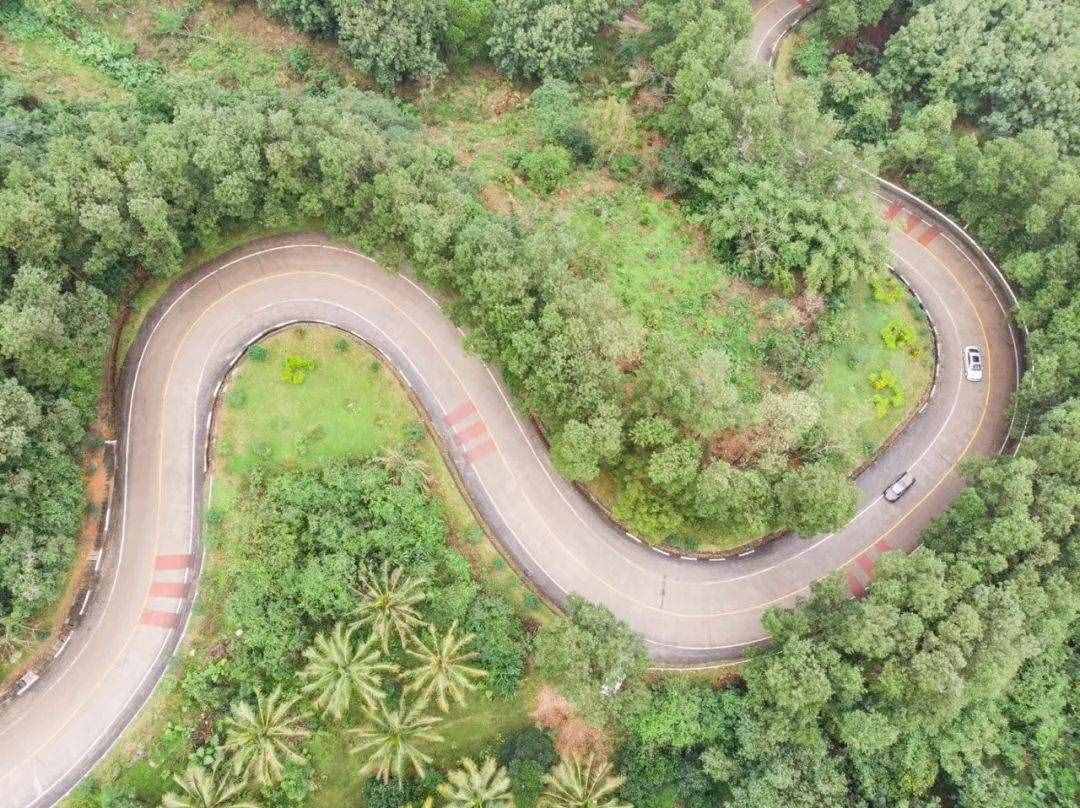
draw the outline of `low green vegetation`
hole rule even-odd
[[[1027,436],[1017,456],[965,466],[971,484],[910,554],[883,554],[867,596],[851,600],[841,577],[819,584],[806,604],[765,617],[774,644],[727,683],[646,674],[646,653],[632,633],[602,609],[571,599],[564,617],[545,613],[484,538],[388,372],[345,367],[362,349],[337,335],[281,333],[245,358],[222,406],[208,538],[211,562],[195,640],[142,727],[73,799],[86,808],[228,805],[400,808],[432,797],[457,806],[485,791],[495,804],[660,808],[1065,807],[1080,800],[1080,532],[1080,296],[1074,4],[1024,0],[830,1],[790,53],[796,79],[781,97],[743,58],[750,17],[746,0],[648,0],[620,31],[603,27],[626,8],[621,3],[463,0],[267,0],[259,6],[317,40],[266,19],[251,4],[25,1],[0,9],[0,613],[5,651],[26,647],[33,618],[61,589],[83,503],[77,460],[97,392],[112,303],[131,282],[152,275],[139,310],[200,250],[215,251],[231,236],[311,222],[416,269],[467,331],[470,346],[501,370],[519,401],[544,421],[565,474],[607,489],[614,511],[649,536],[700,546],[786,527],[819,533],[845,521],[854,506],[847,475],[917,403],[930,365],[924,323],[885,273],[884,232],[853,162],[863,156],[958,218],[1000,262],[1019,294],[1031,361],[1016,405]],[[395,586],[407,593],[398,626],[370,618],[371,591]],[[465,703],[427,677],[434,648],[455,656]],[[407,750],[400,769],[371,747],[394,723]],[[320,433],[314,417],[297,418],[307,399],[340,422]],[[404,78],[393,99],[356,91],[354,84],[389,87]],[[272,755],[253,754],[251,739],[270,729]],[[346,668],[357,673],[356,687],[326,688]],[[511,83],[491,70],[495,68],[542,84]]]
[[[363,803],[368,776],[394,774],[392,761],[352,751],[366,739],[377,745],[390,717],[416,713],[418,761],[426,774],[430,764],[449,770],[462,756],[493,756],[529,728],[527,709],[535,688],[524,677],[530,634],[552,617],[502,561],[475,521],[407,396],[390,369],[358,341],[326,327],[292,327],[253,346],[231,376],[215,428],[212,495],[206,527],[207,560],[191,646],[138,733],[154,750],[147,760],[134,761],[130,746],[113,757],[98,779],[83,788],[73,804],[92,804],[103,793],[153,806],[168,792],[183,800],[183,780],[217,778],[220,788],[250,786],[274,804],[301,804],[317,792],[316,806]],[[269,724],[277,726],[280,743],[274,755],[258,753],[250,741]],[[303,364],[303,378],[282,378],[282,370]]]

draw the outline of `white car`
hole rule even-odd
[[[976,346],[969,346],[964,349],[964,361],[965,375],[968,381],[975,382],[983,381],[984,367],[982,352],[980,348]]]
[[[904,471],[883,493],[884,499],[892,504],[896,502],[915,484],[915,477],[908,471]]]

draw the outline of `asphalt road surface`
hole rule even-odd
[[[928,406],[887,452],[857,480],[862,497],[854,521],[835,534],[807,539],[788,535],[747,556],[721,561],[699,561],[661,554],[627,538],[554,472],[542,443],[490,369],[463,349],[462,337],[430,296],[404,276],[388,274],[363,256],[316,235],[255,242],[184,278],[150,314],[127,360],[117,478],[102,576],[80,627],[45,676],[0,712],[0,807],[43,808],[60,799],[104,754],[151,694],[182,637],[201,566],[199,530],[209,482],[203,464],[211,404],[226,370],[245,347],[267,331],[296,320],[328,323],[358,335],[386,355],[412,387],[439,433],[472,499],[507,553],[538,588],[557,603],[573,592],[606,605],[642,635],[658,665],[703,665],[735,660],[766,639],[759,619],[766,608],[793,603],[817,578],[842,569],[857,595],[871,580],[874,561],[884,550],[913,547],[926,524],[943,511],[964,485],[956,467],[966,456],[1001,452],[1009,430],[1008,406],[1021,369],[1020,342],[1010,323],[1008,295],[980,253],[923,207],[881,186],[881,214],[889,218],[894,267],[921,298],[939,334],[940,378]],[[768,62],[782,34],[808,9],[796,0],[756,3],[753,52]],[[976,385],[963,380],[961,349],[971,343],[984,347],[988,380]],[[918,484],[898,504],[885,503],[879,494],[900,472],[911,469]]]

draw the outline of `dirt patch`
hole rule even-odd
[[[515,209],[514,199],[511,194],[501,187],[490,183],[481,190],[481,197],[485,206],[490,212],[501,215],[509,215],[513,213]]]
[[[489,95],[486,104],[486,109],[491,117],[497,119],[509,112],[521,108],[526,102],[526,96],[511,87],[499,89]]]
[[[532,716],[537,725],[554,733],[556,750],[562,758],[593,756],[605,760],[611,755],[611,743],[602,730],[589,724],[578,715],[572,704],[552,687],[545,685],[538,693]]]

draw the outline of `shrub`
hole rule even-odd
[[[303,78],[307,75],[314,65],[314,59],[310,50],[302,46],[297,45],[289,48],[286,54],[286,60],[290,71],[299,78]]]
[[[912,352],[917,349],[916,335],[913,328],[908,324],[898,320],[894,320],[887,324],[881,333],[881,339],[886,346],[891,349],[907,349]]]
[[[614,179],[624,182],[632,179],[639,172],[641,167],[639,159],[635,155],[629,154],[620,154],[612,157],[608,164],[609,170]]]
[[[887,304],[897,303],[904,298],[904,287],[895,277],[890,274],[883,273],[871,278],[870,283],[873,297],[875,301]]]
[[[801,74],[812,77],[820,77],[827,71],[829,63],[830,49],[827,41],[819,37],[813,37],[800,44],[795,50],[793,60],[796,67]]]
[[[553,741],[550,734],[536,727],[529,726],[511,735],[507,738],[499,752],[498,757],[499,762],[506,766],[511,780],[515,805],[519,808],[534,808],[543,787],[542,777],[556,761],[556,754]]]
[[[316,365],[315,361],[309,358],[293,355],[287,357],[284,363],[282,374],[282,379],[289,384],[300,385],[304,383],[309,372],[315,369]]]
[[[260,362],[265,361],[269,356],[269,351],[265,346],[259,345],[254,345],[249,348],[246,353],[247,357],[253,361]]]
[[[563,146],[548,145],[539,149],[521,154],[514,162],[517,169],[525,179],[531,189],[541,194],[550,194],[560,186],[570,174],[572,164],[569,152]]]
[[[870,385],[876,392],[872,399],[877,417],[885,417],[891,409],[903,407],[905,396],[897,378],[890,370],[885,369],[871,374],[868,378]]]
[[[510,604],[502,597],[492,594],[483,594],[476,598],[470,607],[466,621],[467,629],[475,635],[475,647],[479,655],[478,662],[488,673],[486,688],[497,696],[509,696],[516,692],[525,671],[527,643],[524,627]]]
[[[684,526],[684,518],[666,496],[659,495],[637,479],[626,480],[615,502],[613,510],[614,516],[642,538],[660,542],[665,541]]]

